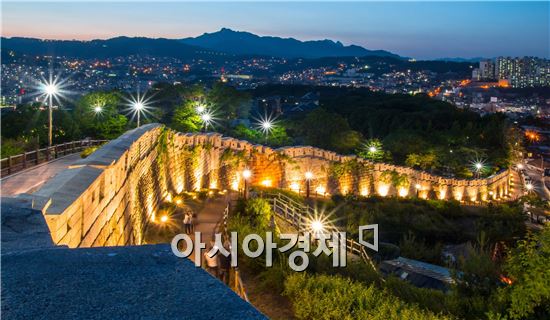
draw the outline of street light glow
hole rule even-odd
[[[475,163],[475,167],[477,171],[478,169],[478,171],[482,169],[483,168],[483,164],[478,162],[479,163]]]
[[[374,146],[370,146],[368,150],[370,151],[368,152],[375,153],[377,150],[378,149]]]
[[[206,110],[205,106],[201,104],[202,105],[198,105],[196,108],[197,113],[200,114],[201,114],[206,111]]]
[[[167,215],[163,215],[160,220],[161,220],[162,223],[164,223],[168,221],[168,217]]]
[[[525,186],[528,191],[534,190],[532,189],[534,188],[533,185],[531,183],[527,183]]]
[[[264,134],[266,135],[266,138],[273,129],[274,129],[275,125],[275,119],[267,115],[258,119],[257,118],[256,128]]]
[[[415,187],[415,188],[419,190],[420,188],[421,190],[421,185],[420,184],[416,184]]]
[[[313,177],[313,173],[310,171],[308,171],[305,173],[305,177],[307,180],[311,180]]]
[[[53,96],[58,94],[59,90],[56,84],[51,82],[44,85],[44,93],[48,96]]]
[[[153,96],[146,97],[146,93],[142,94],[138,91],[135,96],[130,96],[130,99],[125,98],[128,108],[125,110],[132,114],[132,121],[134,116],[138,117],[137,118],[137,127],[140,127],[142,114],[146,115],[151,112],[149,111],[150,107],[150,100]]]
[[[321,233],[323,232],[325,228],[323,222],[319,220],[313,220],[311,223],[311,230],[315,233]]]
[[[250,178],[252,174],[251,170],[247,169],[245,169],[242,174],[244,178],[245,180],[246,178],[246,180]]]
[[[95,106],[94,108],[94,112],[97,114],[101,113],[102,111],[102,107],[100,106]]]

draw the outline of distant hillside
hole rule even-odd
[[[307,41],[301,41],[291,38],[283,38],[268,36],[259,36],[248,32],[234,31],[230,29],[224,28],[219,31],[212,33],[206,33],[198,37],[181,39],[181,42],[191,45],[239,55],[260,55],[290,58],[307,58],[338,57],[355,56],[359,57],[366,56],[377,56],[401,58],[397,55],[383,50],[370,50],[355,45],[345,46],[340,42],[335,42],[331,40]]]
[[[137,54],[144,55],[171,57],[184,59],[208,56],[216,53],[209,49],[207,50],[183,43],[177,40],[162,39],[120,37],[104,40],[81,41],[71,40],[45,40],[30,38],[2,38],[2,50],[13,50],[20,53],[31,55],[55,55],[84,58],[102,58],[133,55]]]

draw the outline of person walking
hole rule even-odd
[[[188,234],[191,232],[191,217],[188,211],[185,211],[184,214],[183,222],[184,226],[184,231],[187,235]]]
[[[208,253],[212,248],[213,247],[209,247],[203,254],[203,255],[205,259],[206,268],[209,273],[217,278],[218,278],[218,253],[217,253],[212,257],[209,256]]]

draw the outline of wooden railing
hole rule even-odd
[[[108,140],[81,140],[79,141],[74,141],[56,145],[55,146],[43,148],[8,157],[0,160],[0,165],[1,171],[0,176],[5,177],[17,172],[66,155],[80,152],[88,147],[101,145]]]
[[[237,267],[233,267],[230,272],[231,286],[232,290],[240,296],[244,300],[248,302],[249,301],[243,282],[241,278],[240,273]],[[230,202],[228,202],[226,206],[222,215],[222,219],[218,221],[215,227],[215,233],[222,233],[222,238],[225,242],[225,240],[229,239],[229,234],[227,226],[229,217],[230,207]]]
[[[266,195],[270,200],[274,213],[293,226],[301,233],[307,232],[308,227],[308,218],[316,215],[314,209],[307,205],[300,203],[293,199],[281,193],[276,194],[270,194]],[[363,261],[371,266],[375,271],[377,270],[372,260],[368,255],[363,245],[353,239],[346,239],[346,250],[350,253],[361,257]]]

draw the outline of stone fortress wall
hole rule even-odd
[[[215,133],[176,133],[158,124],[148,124],[128,132],[105,145],[87,158],[80,161],[64,172],[59,174],[33,195],[33,206],[42,210],[55,243],[72,247],[108,246],[142,244],[144,231],[148,223],[156,220],[155,214],[162,200],[170,200],[172,195],[187,191],[197,191],[205,188],[238,190],[243,188],[242,171],[246,168],[253,172],[249,184],[288,189],[303,193],[306,185],[305,172],[311,172],[313,177],[310,181],[311,193],[321,195],[344,194],[394,196],[416,196],[430,198],[482,201],[491,198],[498,199],[508,197],[510,189],[510,174],[507,170],[486,179],[463,180],[443,178],[409,168],[379,163],[374,163],[352,156],[342,156],[333,152],[311,147],[287,147],[275,149],[228,137]],[[408,177],[397,186],[387,179],[387,172],[393,172]]]

